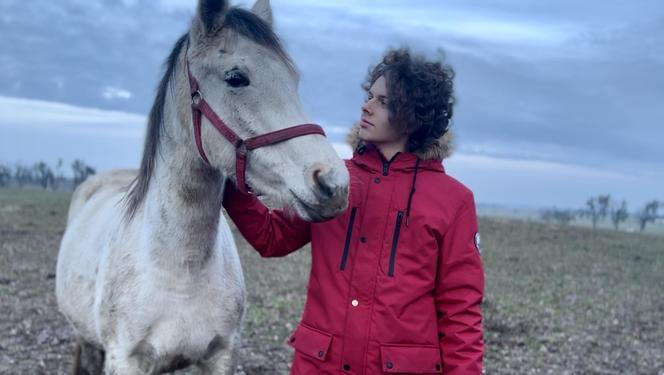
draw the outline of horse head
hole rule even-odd
[[[203,162],[220,171],[240,187],[244,187],[243,169],[238,166],[238,149],[245,146],[241,140],[282,131],[309,122],[297,93],[299,77],[296,68],[282,47],[272,28],[272,10],[267,0],[258,0],[251,11],[229,7],[227,0],[200,0],[196,16],[193,21],[184,58],[189,86],[180,88],[191,91],[193,104],[182,103],[179,113],[182,125],[196,129],[196,112],[200,111],[199,102],[203,99],[207,108],[200,117],[200,132],[193,137]],[[246,151],[246,183],[257,194],[266,195],[274,204],[292,207],[304,220],[317,221],[329,219],[346,209],[349,177],[346,167],[324,135],[313,131]],[[214,116],[240,140],[227,136],[215,120]]]

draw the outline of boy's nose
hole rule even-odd
[[[372,113],[371,112],[368,100],[367,102],[364,103],[361,108],[362,108],[362,111],[368,114]]]

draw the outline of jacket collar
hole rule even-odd
[[[413,154],[418,157],[423,161],[431,159],[442,161],[452,155],[453,151],[453,135],[451,131],[447,131],[444,135],[439,138],[433,145],[426,149],[419,150]],[[354,152],[364,143],[358,136],[360,128],[358,123],[351,128],[351,130],[347,136],[347,142],[352,148]]]
[[[389,162],[376,147],[361,140],[358,135],[359,129],[359,125],[355,125],[351,130],[347,136],[347,142],[352,148],[354,153],[352,159],[355,163],[372,171],[382,173],[387,162],[390,172],[395,171],[410,172],[414,170],[417,159],[420,158],[419,168],[443,172],[442,160],[449,157],[453,151],[452,143],[453,137],[452,133],[449,131],[441,137],[428,149],[420,150],[414,153],[401,152],[396,154]]]

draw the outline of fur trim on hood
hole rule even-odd
[[[419,150],[415,151],[414,154],[423,160],[435,159],[436,160],[441,161],[451,156],[453,152],[453,140],[454,136],[450,130],[449,130],[427,149]],[[359,124],[355,124],[351,129],[346,138],[347,143],[352,147],[353,151],[356,151],[363,142],[359,137]]]

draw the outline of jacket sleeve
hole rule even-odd
[[[484,290],[484,272],[479,250],[479,237],[476,244],[476,237],[478,226],[473,195],[469,193],[451,225],[444,234],[439,255],[435,297],[438,320],[438,328],[443,360],[443,374],[448,375],[467,375],[482,374],[483,339],[481,306]]]
[[[310,223],[305,221],[294,214],[289,214],[280,210],[270,210],[257,198],[253,194],[240,192],[231,182],[227,182],[224,194],[223,205],[230,217],[246,240],[259,252],[262,257],[279,257],[287,255],[307,244],[310,240]]]

